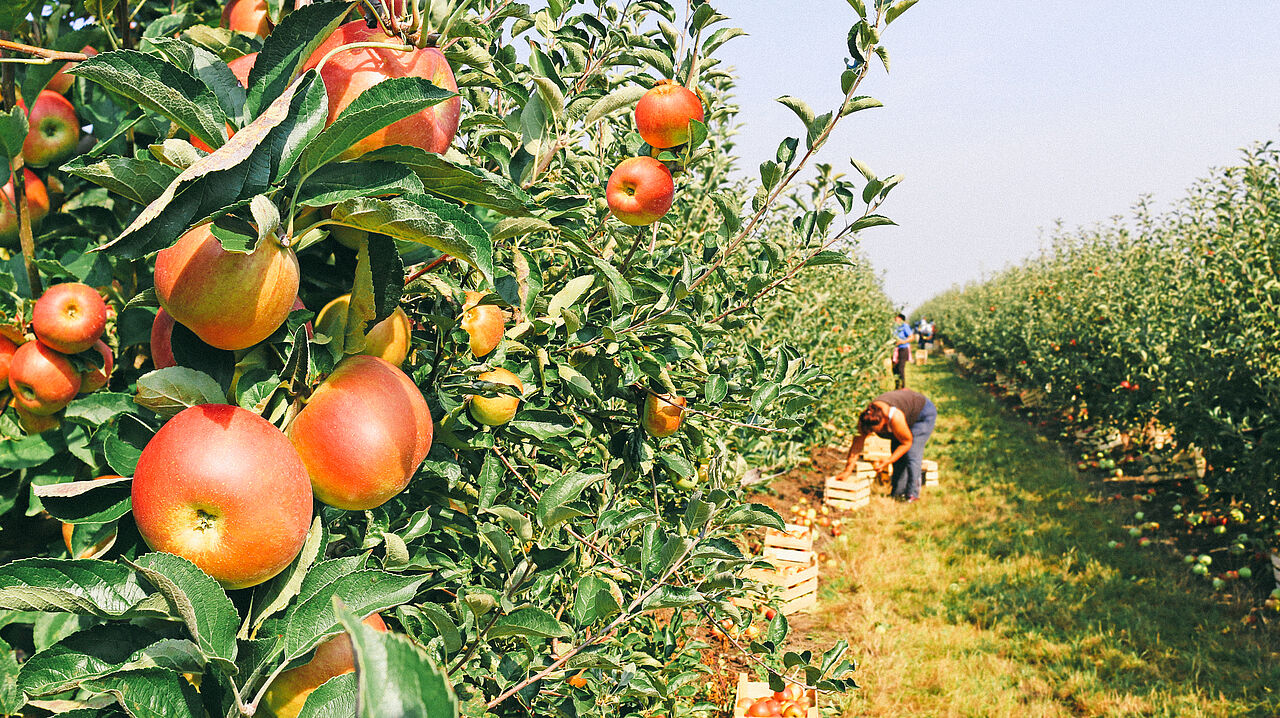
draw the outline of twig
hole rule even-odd
[[[406,278],[405,283],[406,286],[413,281],[428,273],[449,259],[450,255],[442,254],[442,255]]]
[[[649,394],[663,401],[672,406],[677,406],[684,411],[708,418],[737,427],[771,433],[782,433],[787,431],[783,429],[767,427],[739,422],[687,406],[680,406],[671,401],[664,396],[644,387],[645,391]]]
[[[50,61],[64,60],[69,61],[80,61],[87,60],[89,56],[82,53],[53,50],[4,39],[0,39],[0,48],[39,56]]]

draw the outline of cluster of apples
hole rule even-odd
[[[625,159],[613,170],[606,186],[606,199],[611,213],[626,225],[647,226],[659,220],[669,211],[674,199],[674,182],[671,172],[663,162],[647,155]],[[703,104],[694,92],[670,80],[661,80],[637,102],[634,114],[635,124],[640,135],[657,153],[665,149],[675,148],[687,143],[690,137],[690,122],[704,120]]]
[[[53,76],[28,109],[22,97],[18,95],[16,102],[28,115],[29,129],[22,148],[23,163],[31,168],[58,167],[75,154],[81,140],[81,124],[73,105],[64,95],[72,88],[73,78],[65,72],[76,63],[68,63]],[[17,222],[18,210],[14,183],[11,178],[0,190],[0,247],[13,248],[17,246],[18,235]],[[47,187],[37,174],[24,168],[24,191],[31,224],[35,229],[49,212],[50,201]],[[87,55],[98,54],[94,48],[86,46],[81,52]]]
[[[800,497],[797,502],[788,508],[793,517],[788,520],[792,523],[812,528],[816,526],[829,529],[833,536],[838,537],[843,533],[842,518],[831,516],[831,508],[825,504],[816,508],[809,505],[806,497]]]
[[[94,288],[80,283],[62,283],[50,287],[37,301],[33,309],[31,327],[36,339],[28,342],[21,332],[16,337],[0,335],[0,382],[7,382],[21,424],[27,433],[37,433],[56,427],[59,422],[55,415],[80,394],[97,391],[107,384],[114,358],[111,350],[102,339],[108,318],[108,306]]]
[[[810,698],[801,686],[794,684],[789,684],[781,691],[777,691],[770,695],[754,699],[746,698],[739,699],[739,708],[741,713],[749,718],[804,718],[807,714],[810,707]]]

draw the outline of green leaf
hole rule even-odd
[[[111,618],[126,617],[138,612],[164,615],[164,605],[148,599],[148,594],[133,571],[120,564],[90,559],[64,559],[31,558],[0,565],[0,609],[63,612]]]
[[[304,184],[298,200],[299,205],[318,207],[333,205],[351,198],[374,195],[381,196],[424,192],[423,181],[409,168],[395,163],[379,161],[360,161],[331,163],[319,168]]]
[[[489,636],[494,638],[506,636],[523,636],[535,638],[549,638],[564,637],[571,634],[570,629],[547,612],[534,606],[526,606],[501,617],[495,622],[489,632]]]
[[[21,153],[29,128],[27,113],[16,105],[6,113],[0,111],[0,156],[12,159]]]
[[[459,704],[447,677],[423,650],[402,636],[376,630],[363,624],[359,614],[339,605],[336,610],[342,626],[350,636],[354,654],[358,687],[359,715],[368,718],[402,715],[406,718],[458,718]]]
[[[611,589],[611,584],[608,580],[595,576],[588,575],[580,578],[577,583],[572,611],[572,615],[577,625],[584,627],[609,617],[619,612],[621,608]]]
[[[12,439],[0,440],[0,468],[13,469],[33,468],[42,465],[65,450],[67,446],[58,432],[46,432],[38,435]]]
[[[623,307],[632,303],[633,299],[632,287],[611,263],[594,255],[588,255],[587,258],[591,263],[597,274],[605,280],[605,284],[610,302],[611,310],[615,316],[621,315]]]
[[[720,524],[725,526],[736,525],[759,526],[774,528],[781,531],[785,531],[785,523],[773,508],[763,504],[750,503],[736,506],[727,511],[721,518]]]
[[[340,576],[300,602],[288,615],[283,648],[288,659],[300,657],[314,648],[320,641],[339,632],[340,628],[332,600],[337,597],[359,615],[366,616],[413,600],[420,586],[428,580],[429,576],[403,576],[372,569],[365,569]]]
[[[358,684],[356,675],[352,672],[328,679],[308,695],[299,713],[297,718],[349,718],[358,714]]]
[[[597,469],[589,472],[574,472],[561,477],[544,492],[539,500],[535,511],[535,515],[539,523],[545,525],[554,511],[564,505],[577,499],[588,486],[604,479],[606,475]]]
[[[885,14],[886,25],[893,22],[907,10],[918,2],[918,0],[900,0],[889,7]]]
[[[32,656],[23,667],[20,679],[23,691],[34,696],[55,694],[75,688],[86,681],[102,677],[117,671],[153,667],[165,668],[185,672],[200,672],[203,658],[194,644],[186,640],[162,639],[141,627],[120,623],[94,626],[66,637],[53,646]]]
[[[165,417],[172,416],[189,407],[207,404],[225,404],[226,400],[221,386],[209,375],[186,367],[174,366],[153,371],[140,377],[136,382],[137,391],[134,400],[137,404]]]
[[[872,227],[878,226],[891,225],[896,226],[895,222],[888,218],[880,215],[871,214],[862,217],[855,221],[851,227],[851,231],[855,232]]]
[[[298,595],[304,580],[316,561],[322,557],[329,536],[321,516],[317,515],[314,519],[303,547],[288,568],[260,588],[255,589],[255,610],[251,628],[257,629],[263,621],[276,613],[285,609],[293,598]]]
[[[826,250],[819,252],[810,258],[806,263],[807,266],[814,266],[837,265],[852,266],[854,263],[852,259],[843,252],[833,251]]]
[[[224,114],[237,125],[241,124],[245,102],[245,90],[225,62],[211,51],[182,40],[166,37],[149,38],[149,43],[179,68],[200,80],[213,94]]]
[[[841,109],[842,116],[848,115],[862,110],[879,107],[883,107],[883,103],[875,98],[864,96],[852,97]]]
[[[28,14],[38,6],[38,0],[6,0],[6,2],[0,5],[0,30],[7,32],[24,32],[29,28]],[[93,12],[93,0],[86,9]]]
[[[262,108],[272,103],[286,91],[302,66],[312,54],[342,23],[354,5],[343,3],[313,3],[299,7],[286,15],[266,39],[249,76],[249,86],[246,98],[246,117],[256,117]]]
[[[553,296],[548,305],[547,315],[553,318],[559,318],[564,309],[572,307],[579,302],[595,282],[595,276],[589,274],[576,277],[567,282],[564,287]]]
[[[420,177],[425,187],[425,191],[437,196],[490,209],[511,217],[528,216],[532,200],[521,188],[505,178],[480,168],[458,164],[434,153],[430,153],[420,148],[401,145],[391,145],[362,155],[362,161],[386,160],[408,167]]]
[[[169,118],[179,126],[212,147],[220,147],[224,142],[226,117],[213,92],[195,77],[153,56],[130,50],[117,50],[99,54],[77,64],[68,74],[82,76],[139,105]]]
[[[169,605],[171,614],[180,617],[193,639],[207,658],[224,662],[228,668],[233,667],[236,654],[236,635],[239,624],[238,612],[220,584],[187,559],[169,553],[153,552],[142,556],[130,563],[164,596]]]
[[[104,523],[118,519],[131,510],[131,479],[126,478],[81,481],[34,486],[33,491],[41,500],[44,507],[52,516],[66,523]]]
[[[197,690],[180,673],[160,668],[148,668],[121,672],[84,682],[81,687],[87,691],[111,694],[132,718],[187,718],[205,715]]]
[[[702,603],[707,600],[701,593],[690,587],[682,587],[663,585],[645,600],[643,605],[645,610],[654,610],[666,608],[678,608]]]
[[[583,124],[590,125],[621,109],[630,109],[647,93],[648,89],[641,85],[630,84],[613,91],[596,101],[587,112],[583,120]]]
[[[96,427],[104,424],[118,415],[132,412],[135,406],[132,398],[129,394],[100,391],[77,399],[70,403],[64,411],[64,418],[70,421],[74,421]]]
[[[366,197],[354,198],[340,203],[331,212],[332,220],[336,223],[405,241],[422,244],[465,261],[479,270],[489,282],[493,281],[493,249],[488,234],[475,219],[461,208],[430,196],[417,194],[407,194],[401,197],[384,200]]]
[[[800,119],[807,130],[813,123],[815,114],[808,104],[797,98],[790,96],[777,97],[777,101],[792,110]]]
[[[308,145],[301,158],[300,168],[304,175],[339,157],[359,141],[389,125],[425,109],[457,96],[454,92],[440,88],[424,78],[414,77],[384,79],[363,92],[353,101]]]
[[[62,170],[105,188],[109,191],[139,204],[146,205],[158,198],[180,173],[181,169],[147,158],[130,158],[115,156],[94,160],[87,155],[81,155],[62,165]]]

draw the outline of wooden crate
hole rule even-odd
[[[934,486],[939,484],[939,475],[937,462],[929,460],[922,460],[922,473],[923,485],[928,486]]]
[[[914,356],[915,364],[920,365],[926,365],[928,358],[928,349],[918,349],[913,352]]]
[[[745,711],[750,707],[750,702],[760,698],[771,696],[773,692],[769,687],[767,681],[751,681],[748,673],[740,673],[734,707],[734,718],[745,718]],[[806,718],[820,718],[821,714],[817,704],[817,692],[813,689],[807,689],[806,693],[809,700],[809,708],[806,714]]]
[[[786,524],[786,532],[781,532],[767,527],[765,531],[763,555],[766,560],[778,560],[796,563],[802,563],[806,561],[813,550],[813,536],[811,528],[807,526],[792,524]]]
[[[831,507],[842,510],[855,510],[868,504],[870,500],[872,485],[875,479],[875,474],[871,464],[864,462],[856,462],[854,475],[849,480],[840,480],[835,477],[828,477],[825,483],[824,502]]]
[[[787,561],[775,558],[767,559],[773,568],[753,568],[743,571],[743,578],[775,586],[781,589],[778,597],[781,602],[780,610],[786,615],[811,609],[816,606],[819,569],[816,552],[809,551],[804,562]]]

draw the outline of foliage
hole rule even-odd
[[[1268,142],[1249,149],[1238,165],[1220,170],[1199,183],[1168,214],[1156,215],[1140,202],[1131,221],[1060,234],[1045,255],[983,281],[939,295],[919,311],[934,318],[950,342],[989,369],[1041,394],[1040,406],[1078,425],[1140,430],[1150,426],[1169,427],[1179,445],[1199,447],[1211,468],[1204,481],[1221,501],[1237,504],[1274,547],[1280,546],[1280,417],[1280,359],[1274,349],[1280,322],[1278,207],[1280,200],[1280,150]]]
[[[97,142],[91,150],[45,175],[59,204],[36,234],[34,256],[14,252],[0,278],[4,314],[19,331],[34,299],[31,282],[81,281],[102,289],[115,313],[107,335],[118,361],[107,390],[76,399],[53,430],[27,436],[11,410],[0,416],[0,465],[4,483],[0,604],[30,660],[6,662],[5,713],[31,700],[81,709],[75,715],[252,716],[272,676],[307,660],[320,640],[346,631],[353,637],[359,676],[333,679],[309,699],[303,715],[448,715],[520,715],[687,715],[699,709],[697,649],[686,627],[744,614],[733,599],[761,600],[761,587],[743,583],[742,532],[782,523],[772,510],[743,502],[740,484],[751,432],[786,434],[801,442],[823,371],[791,346],[765,346],[745,329],[761,301],[779,321],[776,294],[806,266],[849,262],[828,249],[888,220],[875,212],[897,181],[866,174],[863,188],[833,177],[822,183],[830,198],[789,207],[786,232],[768,218],[843,116],[879,105],[856,94],[874,55],[889,66],[879,35],[913,0],[856,7],[841,105],[819,115],[797,98],[782,98],[804,123],[748,189],[731,181],[731,76],[713,53],[740,32],[705,2],[683,17],[667,2],[554,3],[537,10],[506,0],[429,2],[409,40],[437,43],[455,69],[464,107],[461,133],[445,155],[392,145],[348,161],[341,153],[367,134],[452,95],[421,79],[390,80],[370,89],[326,128],[327,100],[317,73],[298,71],[313,48],[355,10],[348,3],[318,2],[291,10],[269,1],[275,28],[265,40],[211,27],[221,9],[208,2],[147,2],[122,4],[135,25],[116,25],[116,3],[46,7],[40,22],[14,26],[22,39],[69,51],[90,43],[108,51],[77,65],[71,97]],[[87,482],[105,472],[129,476],[150,436],[179,408],[210,401],[238,404],[283,427],[343,355],[360,351],[365,323],[385,318],[400,305],[416,323],[407,373],[422,390],[436,419],[436,443],[406,492],[376,509],[356,513],[320,506],[306,545],[286,572],[258,587],[228,592],[184,558],[149,551],[132,524],[124,482]],[[234,352],[212,349],[184,330],[173,333],[177,368],[154,370],[147,342],[156,306],[152,257],[193,225],[211,221],[223,247],[240,252],[276,238],[297,252],[302,269],[301,301],[312,309],[353,290],[347,337],[307,336],[303,309],[261,345]],[[609,219],[602,192],[611,167],[625,157],[651,152],[632,129],[629,108],[655,76],[698,87],[710,112],[687,146],[657,153],[677,175],[677,205],[659,225],[632,229]],[[784,650],[787,622],[779,615],[749,650],[760,668],[831,691],[853,687],[843,643],[820,656]],[[480,362],[473,358],[458,320],[465,290],[478,290],[513,315],[506,341]],[[518,373],[527,388],[515,419],[496,429],[478,425],[465,410],[469,397],[504,391],[476,376],[499,365]],[[637,410],[651,391],[687,397],[692,411],[678,435],[658,440],[642,430]],[[76,551],[118,531],[107,560],[66,559],[48,515],[76,525],[71,544]],[[33,97],[60,63],[24,66],[16,80]],[[226,61],[260,50],[247,89],[235,85]],[[880,307],[865,270],[840,268],[842,280]],[[379,611],[399,635],[381,636],[356,624]],[[371,233],[355,250],[330,236],[352,229]],[[585,688],[566,681],[585,670]]]

